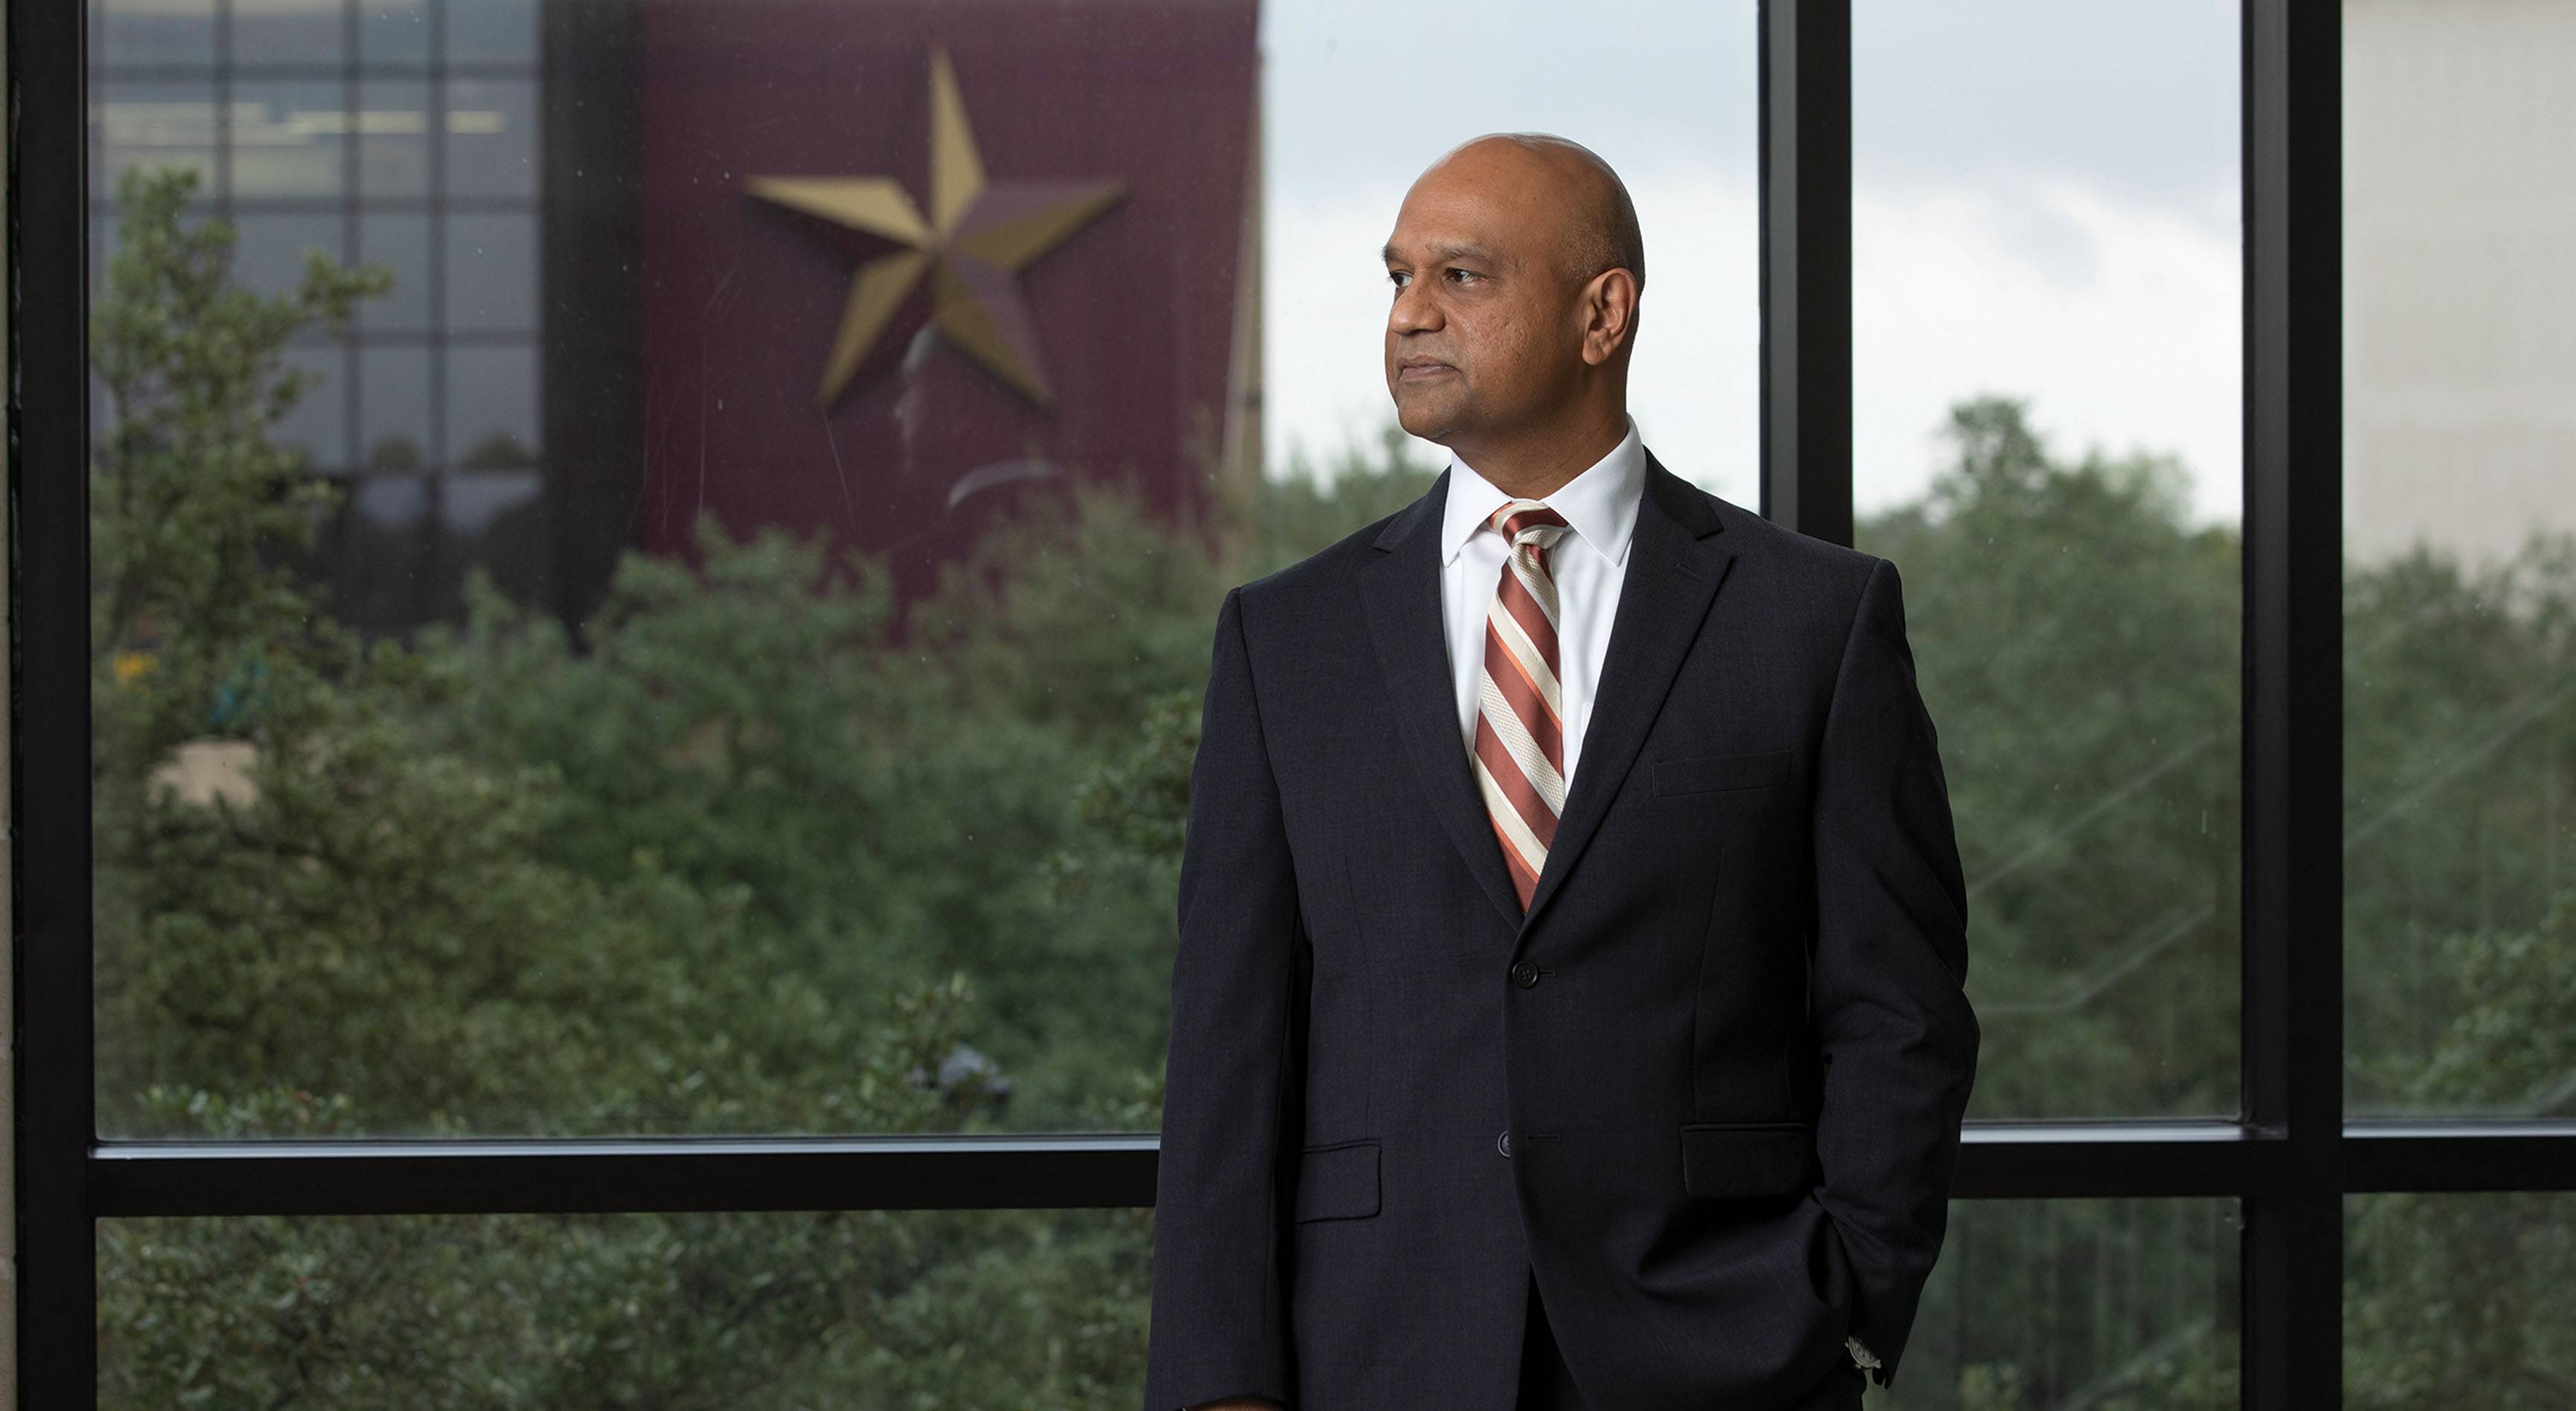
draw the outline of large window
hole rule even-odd
[[[274,298],[297,289],[313,251],[336,263],[382,265],[391,282],[356,306],[346,337],[310,323],[292,329],[279,354],[306,382],[269,437],[336,492],[314,542],[325,570],[313,579],[315,599],[351,628],[373,634],[456,613],[462,575],[477,562],[527,597],[546,578],[545,543],[527,530],[539,515],[540,200],[546,176],[540,154],[537,0],[347,5],[340,0],[96,0],[91,5],[92,278],[103,282],[120,247],[119,176],[179,165],[197,174],[190,212],[222,220],[234,231],[228,280],[242,291]],[[104,382],[93,389],[93,414],[105,434],[127,410]]]
[[[1928,707],[1938,723],[1972,913],[1971,996],[1984,1030],[1972,1118],[2233,1116],[2238,1102],[2241,467],[2238,34],[2228,4],[1857,6],[1852,36],[1854,542],[1905,573],[1909,627]]]
[[[2576,652],[2565,274],[2576,193],[2550,161],[2576,85],[2576,32],[2557,7],[2492,0],[1435,5],[699,0],[26,0],[12,11],[13,534],[19,1364],[24,1404],[547,1404],[1118,1405],[1141,1376],[1177,862],[1210,623],[1221,595],[1420,496],[1443,454],[1395,429],[1378,377],[1382,241],[1409,180],[1446,146],[1491,129],[1559,130],[1599,149],[1635,191],[1656,271],[1631,405],[1675,471],[1782,524],[1895,559],[1971,883],[1970,985],[1987,1037],[1944,1255],[1891,1403],[1911,1408],[2556,1405],[2567,1252],[2549,1220],[2576,1179]]]
[[[1652,3],[1481,28],[1455,60],[1474,72],[1423,140],[1391,143],[1354,95],[1402,84],[1418,56],[1358,8],[1306,3],[934,11],[849,4],[432,0],[413,10],[217,1],[219,44],[180,62],[169,16],[101,3],[94,85],[190,84],[193,128],[121,97],[94,108],[94,407],[103,493],[94,501],[97,1120],[115,1137],[1153,1130],[1180,817],[1209,613],[1227,584],[1305,554],[1419,493],[1436,464],[1395,430],[1377,364],[1386,285],[1376,251],[1410,180],[1445,144],[1505,125],[1581,131],[1640,191],[1671,327],[1637,403],[1661,455],[1703,483],[1755,497],[1753,28],[1738,15]],[[1535,76],[1604,24],[1655,57],[1674,102],[1603,124]],[[253,426],[271,360],[303,377],[272,427]],[[291,461],[309,526],[264,499],[275,456]],[[163,341],[172,318],[242,351],[226,362]],[[184,418],[191,379],[231,399],[214,429]],[[164,571],[175,538],[200,571]]]
[[[2576,382],[2576,339],[2558,313],[2576,300],[2576,170],[2546,158],[2547,134],[2576,119],[2576,15],[2552,6],[2351,0],[2345,31],[2345,841],[2351,1105],[2373,1115],[2576,1115],[2576,422],[2567,393]]]

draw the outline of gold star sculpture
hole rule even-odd
[[[1042,407],[1053,403],[1015,275],[1107,209],[1124,194],[1118,183],[1090,181],[988,181],[945,49],[934,49],[931,60],[931,214],[927,220],[894,177],[753,176],[746,181],[749,195],[903,244],[906,249],[862,263],[853,280],[816,400],[827,408],[926,273],[933,283],[935,327],[961,350]]]

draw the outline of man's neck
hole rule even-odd
[[[1496,442],[1449,446],[1452,451],[1494,487],[1516,498],[1540,499],[1554,492],[1610,454],[1626,438],[1629,420],[1623,407],[1612,407],[1606,421],[1592,417],[1579,426]]]

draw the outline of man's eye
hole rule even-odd
[[[1454,282],[1468,282],[1482,277],[1474,272],[1454,267],[1450,267],[1443,272],[1452,277]]]
[[[1389,270],[1387,276],[1391,283],[1399,288],[1404,287],[1407,277],[1404,272]]]

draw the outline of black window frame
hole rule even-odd
[[[11,764],[19,1404],[60,1407],[95,1403],[96,1221],[161,1216],[686,1212],[852,1209],[1136,1207],[1153,1203],[1158,1140],[1152,1134],[313,1143],[101,1141],[94,1125],[86,488],[88,236],[85,0],[7,0],[10,139]],[[2340,1405],[2343,1198],[2349,1193],[2576,1191],[2576,1122],[2346,1120],[2343,1109],[2341,534],[2341,9],[2339,0],[2242,0],[2241,17],[2244,380],[2242,1102],[2239,1120],[1970,1123],[1955,1184],[1959,1199],[2214,1197],[2240,1200],[2242,1404],[2260,1411]],[[1852,540],[1850,0],[1759,0],[1762,512],[1817,538]]]

